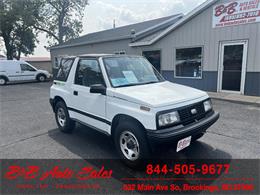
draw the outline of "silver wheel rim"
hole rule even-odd
[[[60,126],[63,127],[65,126],[66,121],[66,117],[65,112],[63,108],[58,108],[57,113],[57,118]]]
[[[120,147],[122,152],[127,159],[133,161],[138,159],[140,154],[140,149],[138,141],[134,134],[129,131],[124,131],[120,136]]]
[[[39,77],[40,81],[44,81],[45,80],[44,76],[41,76]]]
[[[0,79],[0,84],[3,85],[5,84],[5,80],[4,79]]]

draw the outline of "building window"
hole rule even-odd
[[[192,48],[188,48],[176,49],[175,71],[175,77],[194,78],[202,78],[202,67],[203,51],[202,47],[196,47]]]

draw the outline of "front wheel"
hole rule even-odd
[[[42,82],[46,81],[46,76],[42,74],[41,74],[37,76],[37,80],[40,82]]]
[[[116,147],[117,151],[119,154],[121,158],[127,165],[132,167],[136,167],[140,165],[144,159],[148,159],[150,156],[150,148],[146,138],[144,130],[140,125],[136,124],[133,122],[125,122],[123,123],[118,125],[114,136],[114,140]]]
[[[68,111],[66,106],[64,102],[61,101],[57,103],[55,107],[55,116],[57,124],[60,130],[65,133],[71,133],[73,130],[75,126],[75,122],[74,121],[70,119]]]

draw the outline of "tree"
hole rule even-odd
[[[3,39],[5,45],[6,51],[7,59],[11,60],[15,58],[19,60],[22,53],[26,55],[33,53],[36,46],[35,41],[36,43],[36,38],[37,34],[34,29],[34,25],[39,17],[39,1],[35,0],[0,0],[0,35]]]
[[[82,30],[82,20],[84,13],[85,8],[88,4],[88,0],[42,0],[43,6],[41,13],[41,18],[35,26],[35,28],[41,31],[46,33],[50,45],[60,44],[70,39],[78,37]]]

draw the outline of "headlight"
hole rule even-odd
[[[166,126],[176,123],[180,121],[180,119],[179,115],[177,111],[169,113],[168,113],[160,115],[159,115],[158,119],[158,123],[160,127]]]
[[[211,110],[212,109],[212,105],[211,100],[208,100],[203,103],[204,104],[204,108],[205,112],[207,112]]]

